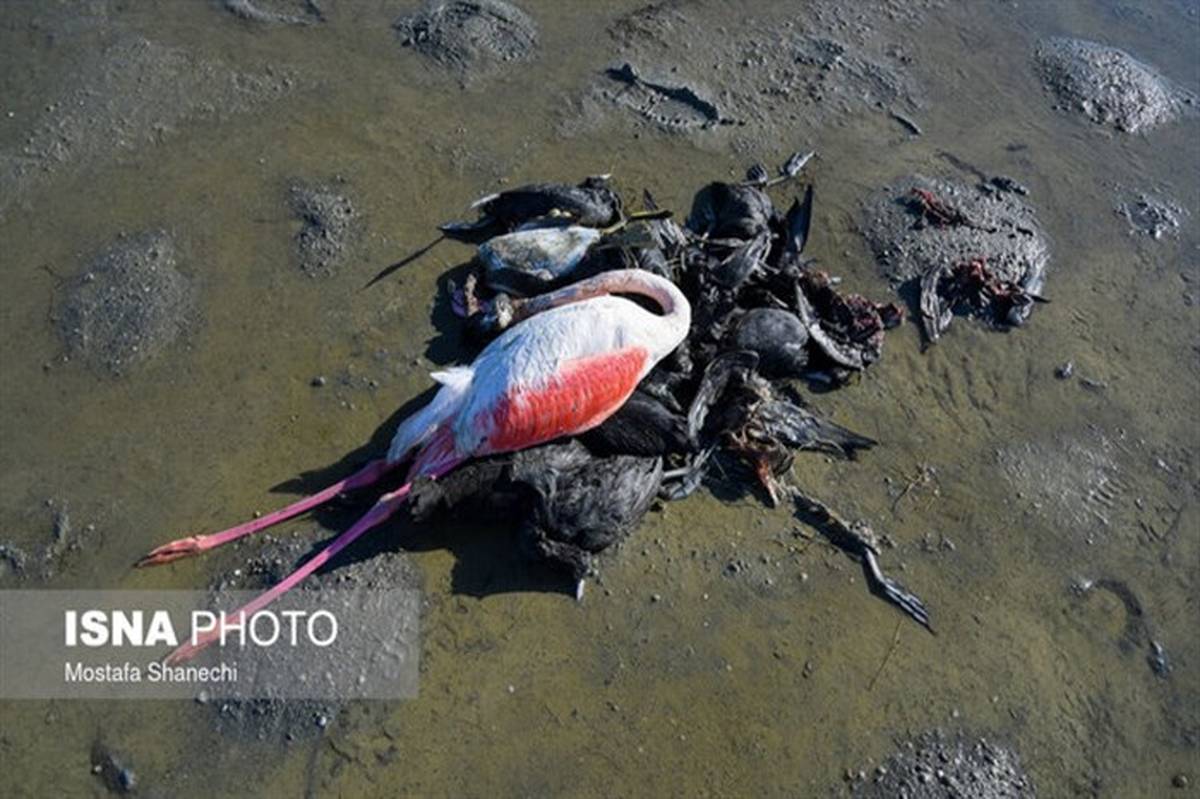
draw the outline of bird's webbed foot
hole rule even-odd
[[[884,574],[878,563],[879,547],[878,538],[870,526],[861,522],[849,523],[824,504],[803,494],[800,490],[792,487],[789,491],[795,504],[797,515],[809,523],[837,547],[861,562],[868,585],[872,593],[897,607],[930,632],[934,633],[927,606],[916,596],[899,583]]]
[[[592,569],[592,556],[590,552],[572,544],[549,538],[544,531],[533,525],[524,525],[520,532],[521,553],[530,560],[544,563],[558,571],[565,573],[576,585],[590,574]]]
[[[895,605],[931,633],[935,632],[931,624],[929,612],[922,600],[899,583],[885,575],[879,565],[874,551],[867,549],[862,559],[864,573],[871,591],[876,595]]]

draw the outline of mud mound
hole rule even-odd
[[[1045,84],[1067,108],[1081,112],[1094,122],[1131,133],[1150,129],[1171,121],[1185,111],[1195,113],[1196,98],[1123,50],[1084,40],[1056,37],[1042,40],[1034,51],[1038,68]]]
[[[45,583],[70,570],[80,555],[96,544],[98,522],[103,525],[104,511],[90,502],[74,503],[65,496],[31,498],[15,507],[15,515],[9,529],[33,535],[32,539],[22,537],[22,546],[7,540],[0,543],[0,581]]]
[[[798,93],[815,103],[831,104],[843,114],[857,107],[892,107],[899,103],[910,105],[911,89],[906,78],[902,77],[897,68],[874,60],[849,45],[834,39],[820,36],[807,36],[794,41],[792,54],[795,66],[778,85],[777,90],[785,94]]]
[[[290,189],[290,202],[293,213],[304,224],[296,237],[296,251],[300,268],[311,277],[333,274],[345,259],[346,254],[360,236],[362,224],[361,216],[350,199],[329,186],[296,183]]]
[[[974,186],[948,179],[918,176],[905,177],[871,195],[864,205],[861,227],[864,235],[876,257],[881,273],[895,285],[920,277],[936,266],[950,266],[981,258],[1000,279],[1027,286],[1041,285],[1049,255],[1049,247],[1032,208],[1024,202],[1018,192],[1001,190],[993,183]],[[920,202],[922,192],[927,192],[953,213],[949,219],[929,219]]]
[[[403,46],[410,47],[445,68],[464,75],[488,71],[502,63],[531,59],[538,48],[538,29],[533,19],[519,8],[502,0],[430,0],[418,11],[400,18],[394,24]]]
[[[935,343],[948,328],[956,315],[969,315],[1000,328],[1026,323],[1035,304],[1041,300],[1049,248],[1032,209],[1020,199],[1028,190],[1010,178],[996,177],[973,186],[951,180],[909,176],[872,194],[865,203],[861,228],[883,274],[910,300],[928,343]]]
[[[1031,780],[1022,768],[1018,756],[1012,751],[982,738],[972,738],[959,734],[948,734],[936,729],[903,743],[899,749],[871,773],[860,772],[851,787],[851,795],[857,799],[894,799],[899,796],[914,799],[949,799],[960,797],[975,799],[1013,799],[1037,796]]]
[[[1156,239],[1177,237],[1183,216],[1187,216],[1187,211],[1177,203],[1169,199],[1142,192],[1136,197],[1122,202],[1115,207],[1116,213],[1128,221],[1130,234],[1143,235]]]
[[[323,13],[317,0],[223,0],[223,7],[236,17],[251,22],[269,24],[306,25],[323,20]]]
[[[59,333],[70,355],[82,359],[95,368],[118,375],[158,355],[180,336],[189,324],[194,308],[194,289],[190,280],[177,271],[175,246],[171,238],[163,232],[148,232],[122,239],[93,259],[81,274],[67,283],[56,316]]]

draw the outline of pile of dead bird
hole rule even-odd
[[[645,192],[640,210],[630,212],[606,176],[589,178],[577,186],[550,183],[525,186],[483,198],[474,204],[480,219],[443,225],[443,236],[479,246],[468,278],[450,287],[452,305],[479,346],[537,311],[537,296],[607,270],[641,268],[673,281],[693,306],[690,333],[682,345],[653,369],[621,409],[599,426],[577,437],[470,463],[443,478],[414,485],[411,512],[417,520],[457,510],[521,519],[519,536],[524,552],[567,572],[580,596],[597,554],[631,533],[656,502],[683,499],[698,489],[717,462],[722,480],[738,475],[768,502],[793,501],[796,513],[861,562],[870,588],[928,628],[930,616],[921,601],[880,571],[876,538],[865,524],[845,522],[828,507],[781,482],[798,451],[813,450],[849,458],[876,442],[820,417],[804,402],[795,386],[798,379],[837,387],[880,359],[885,331],[903,321],[903,308],[838,291],[837,282],[803,256],[812,217],[813,190],[810,185],[781,214],[767,190],[798,179],[812,154],[796,153],[773,176],[757,164],[740,183],[711,183],[696,194],[685,224],[679,225]]]

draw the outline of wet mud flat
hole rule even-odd
[[[188,125],[250,112],[293,91],[294,78],[287,68],[266,67],[255,73],[241,72],[217,61],[137,35],[119,33],[83,55],[84,64],[50,94],[40,119],[27,128],[20,144],[0,152],[0,181],[7,187],[0,199],[0,219],[10,205],[19,202],[26,192],[45,184],[56,174],[94,167],[170,139]]]
[[[530,576],[505,532],[442,520],[381,531],[382,547],[318,576],[323,583],[379,560],[379,584],[406,584],[416,567],[427,590],[421,697],[400,703],[125,706],[51,703],[5,708],[0,759],[18,793],[235,795],[259,779],[278,795],[563,794],[602,784],[619,793],[683,791],[804,795],[1004,795],[1185,795],[1197,783],[1193,609],[1197,490],[1194,427],[1180,417],[1194,369],[1196,190],[1179,176],[1194,164],[1188,64],[1170,30],[1197,24],[1187,4],[996,6],[964,16],[945,3],[757,5],[735,20],[708,2],[576,8],[570,21],[545,3],[513,3],[535,28],[463,62],[424,52],[395,25],[436,7],[412,1],[370,14],[333,2],[254,0],[200,4],[172,19],[100,4],[37,7],[62,42],[86,26],[115,33],[109,46],[79,50],[84,67],[33,87],[40,98],[4,128],[0,236],[6,296],[37,311],[10,317],[0,362],[18,378],[5,384],[5,489],[0,584],[256,587],[294,565],[325,535],[306,523],[220,557],[149,576],[127,568],[139,552],[166,536],[273,504],[265,484],[354,447],[423,384],[429,351],[443,360],[455,346],[431,300],[440,274],[460,254],[443,246],[372,295],[361,283],[461,209],[462,198],[548,174],[564,181],[609,171],[668,196],[807,144],[820,151],[814,255],[855,290],[886,299],[892,273],[860,231],[863,204],[907,175],[969,209],[996,201],[1006,222],[1032,222],[1047,258],[1046,303],[1007,336],[963,319],[924,354],[913,323],[897,331],[875,376],[814,401],[882,444],[855,463],[800,458],[793,474],[812,492],[885,533],[884,560],[939,609],[939,637],[926,643],[863,590],[861,570],[807,527],[730,492],[671,505],[603,561],[603,576],[581,606]],[[165,262],[188,283],[186,324],[110,314],[115,333],[93,359],[58,324],[65,302],[95,309],[106,295],[73,282],[141,232],[171,238],[170,259],[142,254],[131,275]],[[920,238],[964,234],[912,205],[907,185],[885,197],[903,217],[885,238],[921,255]],[[989,239],[965,239],[931,260],[969,261]],[[133,199],[123,187],[134,165],[162,184]],[[1058,35],[1128,55],[1074,45],[1047,59],[1038,44]],[[982,167],[981,176],[946,166],[945,148]],[[309,235],[320,280],[306,280],[301,241]],[[292,185],[330,196],[297,212]],[[108,218],[79,197],[87,175]],[[979,189],[1005,175],[1029,193]],[[490,151],[492,136],[524,144],[501,157]],[[220,769],[198,768],[196,751],[220,753]],[[311,97],[304,88],[320,81],[342,91]],[[467,108],[497,98],[486,122]],[[330,531],[350,517],[318,519]]]
[[[845,124],[849,116],[865,111],[897,114],[905,120],[923,105],[920,87],[908,68],[911,61],[905,32],[938,3],[885,3],[852,10],[835,3],[813,3],[801,15],[752,17],[735,23],[716,8],[703,3],[669,2],[652,3],[617,18],[607,30],[618,54],[601,77],[579,96],[577,116],[564,120],[565,131],[617,124],[620,128],[648,128],[684,136],[732,141],[745,152],[771,147],[788,129]]]

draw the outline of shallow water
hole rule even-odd
[[[906,736],[936,727],[987,736],[1016,750],[1042,795],[1160,796],[1178,773],[1200,783],[1200,609],[1200,433],[1194,411],[1200,374],[1200,151],[1194,118],[1130,137],[1052,107],[1030,65],[1038,37],[1073,35],[1122,46],[1192,91],[1200,87],[1195,3],[913,3],[915,16],[875,14],[873,41],[901,45],[920,95],[918,138],[876,108],[787,120],[739,136],[720,131],[671,134],[613,119],[579,125],[569,108],[616,52],[604,29],[638,2],[523,3],[542,28],[539,57],[461,86],[398,45],[390,25],[408,3],[330,4],[327,23],[304,27],[249,25],[212,4],[8,3],[0,13],[0,279],[4,298],[0,323],[0,541],[29,553],[28,576],[3,573],[2,587],[200,588],[246,561],[256,543],[156,570],[132,571],[135,558],[180,531],[213,529],[282,503],[269,487],[338,462],[428,386],[428,369],[461,355],[438,292],[438,277],[470,252],[446,243],[368,292],[360,287],[480,194],[504,185],[612,171],[630,198],[643,186],[681,214],[699,186],[804,147],[818,150],[812,253],[851,287],[883,300],[889,291],[857,229],[860,203],[878,186],[914,171],[974,180],[943,155],[1023,182],[1052,242],[1045,304],[1025,328],[1003,335],[959,319],[938,345],[922,353],[915,324],[889,334],[883,360],[854,385],[812,399],[831,418],[882,442],[854,463],[799,456],[794,480],[851,518],[862,517],[896,541],[883,560],[935,610],[933,638],[867,593],[857,566],[751,496],[717,499],[708,491],[652,514],[636,536],[602,562],[603,578],[578,605],[518,560],[506,529],[384,527],[357,552],[407,547],[426,594],[420,698],[344,706],[326,728],[300,723],[291,739],[218,725],[214,708],[192,703],[0,703],[0,793],[18,796],[103,794],[89,755],[96,739],[127,755],[147,795],[241,795],[250,784],[265,795],[840,795],[846,771],[871,770]],[[116,378],[64,358],[52,317],[60,286],[122,233],[163,228],[177,239],[179,267],[197,283],[200,320],[160,357]],[[362,211],[365,233],[331,277],[308,277],[296,263],[287,188],[295,181],[337,181]],[[130,125],[105,123],[102,49],[139,37],[204,64],[270,78],[267,89],[212,89],[223,73],[185,68],[139,110],[111,102]],[[1188,212],[1176,237],[1134,237],[1114,208],[1147,189],[1167,196]],[[1166,647],[1173,671],[1162,679],[1147,665],[1148,640],[1128,641],[1124,603],[1111,591],[1073,592],[1078,580],[1119,580],[1141,603],[1149,636]],[[764,1],[726,19],[724,27],[805,23],[806,10]],[[350,522],[352,509],[285,526],[316,542]],[[26,169],[10,156],[53,140],[52,130],[78,135]],[[70,542],[43,555],[64,501],[71,517]],[[1097,387],[1054,377],[1065,360]],[[938,476],[899,497],[925,464]],[[720,8],[679,6],[707,20]]]

